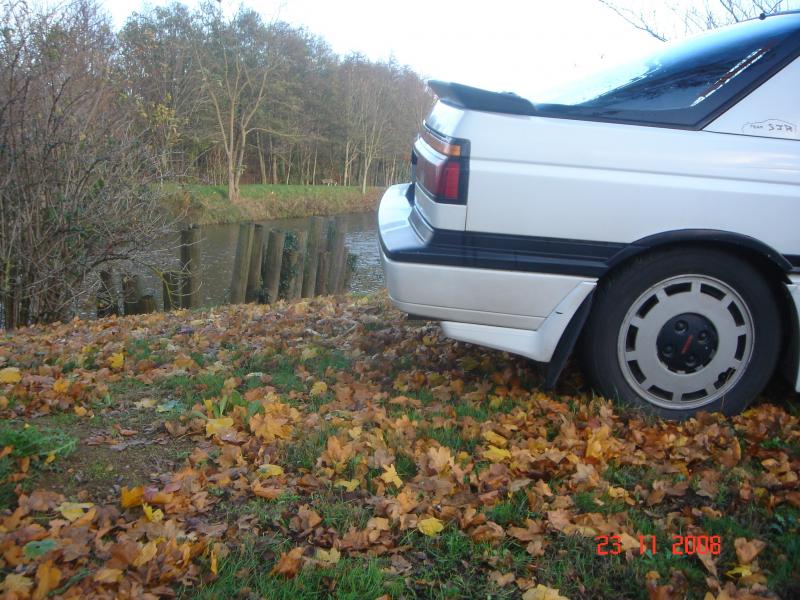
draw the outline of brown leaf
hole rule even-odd
[[[734,545],[739,564],[746,565],[751,563],[766,546],[766,542],[759,540],[748,540],[742,537],[734,539]]]
[[[294,578],[298,573],[302,565],[303,547],[297,547],[288,552],[282,553],[277,563],[270,572],[271,575],[278,575],[287,578]]]

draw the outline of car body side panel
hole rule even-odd
[[[706,127],[706,131],[751,136],[788,139],[800,141],[800,58],[798,58],[733,107],[727,111]]]
[[[438,102],[427,123],[442,134],[469,139],[471,148],[466,230],[507,234],[628,243],[665,231],[698,228],[722,230],[754,237],[784,254],[800,254],[800,239],[793,225],[800,215],[800,147],[795,140],[730,135],[721,133],[465,111]]]

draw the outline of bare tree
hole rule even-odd
[[[148,185],[147,174],[153,172],[151,157],[132,131],[133,119],[125,92],[113,78],[114,34],[92,0],[81,0],[39,11],[12,0],[0,4],[4,26],[0,40],[0,254],[0,295],[5,327],[67,318],[86,289],[87,276],[109,262],[139,259],[149,253],[164,224],[154,186]]]
[[[645,32],[661,41],[692,34],[768,14],[800,7],[800,2],[793,0],[682,0],[645,5],[636,1],[619,2],[612,0],[598,0],[637,29]]]
[[[232,202],[238,202],[248,136],[255,130],[254,119],[267,98],[267,85],[271,70],[271,50],[268,41],[268,30],[256,11],[242,9],[228,22],[218,8],[209,3],[204,5],[201,15],[204,20],[199,38],[195,40],[195,55],[202,81],[203,89],[212,107],[220,138],[227,161],[228,198]]]

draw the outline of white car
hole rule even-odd
[[[659,52],[578,83],[536,103],[513,94],[490,92],[453,83],[428,82],[438,99],[412,149],[413,182],[388,188],[379,207],[379,237],[388,290],[393,304],[411,315],[440,320],[445,335],[550,363],[546,384],[553,385],[579,337],[585,369],[595,389],[606,396],[645,406],[668,418],[684,418],[700,410],[738,413],[762,391],[782,357],[798,392],[798,316],[800,312],[800,13],[783,13],[738,24],[664,46]]]

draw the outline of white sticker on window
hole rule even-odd
[[[787,138],[800,138],[800,132],[797,125],[778,119],[770,119],[762,121],[747,123],[742,127],[742,133],[748,135]]]

